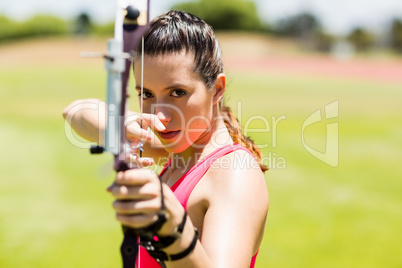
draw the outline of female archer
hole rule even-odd
[[[134,72],[139,98],[143,103],[143,115],[131,113],[126,128],[126,139],[135,144],[141,141],[146,141],[143,147],[145,157],[138,160],[142,166],[149,166],[165,158],[170,159],[160,174],[166,213],[166,221],[155,234],[157,240],[163,241],[170,237],[169,245],[156,250],[169,257],[165,264],[170,267],[253,267],[263,235],[268,208],[268,194],[263,174],[267,169],[261,162],[261,152],[249,138],[243,136],[239,123],[229,108],[223,105],[223,97],[226,87],[226,82],[219,45],[211,27],[198,17],[184,12],[170,11],[152,21],[150,29],[144,37],[144,47],[138,47],[136,57],[143,57],[143,68],[139,61],[135,61]],[[115,181],[108,189],[115,199],[113,206],[118,222],[135,229],[151,225],[157,220],[161,202],[161,187],[158,175],[150,169],[139,168],[117,173]],[[105,110],[105,104],[97,100],[82,100],[73,102],[64,111],[63,116],[67,116],[72,106],[81,105],[80,112],[75,113],[71,125],[78,134],[91,141],[100,142],[99,129],[105,129],[105,118],[98,119],[98,113],[85,107],[91,102],[100,103]],[[139,267],[160,267],[149,250],[141,247]]]

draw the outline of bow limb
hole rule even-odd
[[[115,22],[115,33],[113,39],[108,40],[108,49],[107,53],[104,57],[106,62],[105,66],[108,73],[107,81],[106,114],[105,148],[98,146],[91,148],[91,153],[100,153],[106,151],[114,155],[114,167],[116,171],[124,171],[130,168],[129,164],[126,162],[125,137],[125,119],[128,94],[128,81],[132,63],[132,53],[136,48],[149,26],[149,0],[117,0],[117,4]],[[138,240],[140,233],[133,229],[123,226],[124,238],[121,248],[122,259],[124,268],[131,268],[135,267],[138,251]]]
[[[149,0],[118,0],[116,13],[115,30],[115,34],[114,38],[108,41],[108,54],[106,58],[106,68],[108,72],[107,107],[107,124],[105,136],[105,150],[115,155],[115,169],[119,171],[128,169],[126,162],[125,164],[126,159],[124,145],[126,141],[124,123],[127,108],[126,106],[128,95],[127,86],[132,63],[132,53],[136,48],[142,37],[148,29],[149,25]]]
[[[130,0],[122,3],[125,11],[125,17],[120,29],[123,31],[123,52],[131,54],[135,50],[143,36],[149,27],[149,0]],[[119,171],[128,169],[128,167],[123,146],[126,140],[125,137],[125,129],[124,124],[127,99],[129,95],[127,91],[129,76],[133,62],[133,58],[131,57],[125,60],[125,68],[122,74],[122,87],[121,91],[122,101],[120,109],[120,122],[121,126],[120,141],[120,157],[115,159],[115,169]],[[123,226],[124,239],[121,246],[121,253],[124,268],[130,268],[135,267],[136,263],[137,255],[139,255],[139,234],[133,229]],[[141,106],[141,116],[142,114],[142,104]],[[141,266],[139,262],[137,266]]]

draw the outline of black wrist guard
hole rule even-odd
[[[181,259],[185,257],[193,251],[196,245],[198,238],[198,231],[199,230],[195,229],[195,233],[192,241],[188,248],[181,252],[177,254],[168,254],[161,250],[171,245],[178,239],[182,236],[182,232],[183,232],[187,217],[187,213],[185,211],[182,222],[177,226],[172,234],[168,236],[160,236],[148,237],[150,236],[145,237],[141,237],[141,244],[156,261],[160,264],[164,263],[166,261],[173,261]]]
[[[186,257],[187,256],[195,249],[198,239],[198,231],[195,227],[195,230],[193,238],[191,243],[188,248],[177,254],[167,254],[167,253],[152,246],[147,249],[148,253],[159,263],[163,263],[166,261],[174,261],[179,260]]]
[[[168,236],[159,236],[155,234],[152,236],[147,236],[141,237],[141,246],[142,246],[148,250],[148,251],[153,249],[151,248],[155,248],[159,250],[167,247],[174,243],[178,238],[180,238],[184,229],[185,223],[186,223],[187,215],[186,211],[185,210],[184,215],[182,221],[174,230],[172,234]],[[166,217],[165,220],[163,223],[166,221]]]

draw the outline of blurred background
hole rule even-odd
[[[310,0],[254,1],[238,0],[164,1],[151,1],[151,17],[171,8],[186,10],[199,15],[215,28],[223,50],[225,69],[229,79],[226,101],[233,108],[245,130],[263,150],[265,164],[270,166],[266,179],[270,195],[270,208],[266,230],[256,267],[402,267],[402,257],[400,252],[402,217],[402,166],[402,109],[402,2],[398,0],[351,0],[326,1]],[[106,75],[103,59],[86,59],[79,57],[82,51],[106,51],[106,39],[112,37],[115,2],[110,0],[30,1],[24,0],[8,1],[0,0],[0,267],[121,267],[118,248],[122,238],[119,224],[115,221],[110,198],[105,189],[113,180],[111,155],[91,156],[88,151],[89,144],[75,136],[64,122],[61,115],[64,108],[76,98],[105,98]],[[129,104],[135,111],[138,101],[133,97]]]

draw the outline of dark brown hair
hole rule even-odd
[[[219,44],[211,26],[197,16],[181,11],[170,11],[154,19],[150,24],[150,29],[144,37],[144,54],[154,56],[180,52],[183,51],[194,53],[194,72],[200,75],[204,82],[207,88],[212,88],[216,81],[217,76],[223,72],[223,64]],[[253,153],[257,160],[262,171],[264,172],[269,169],[261,163],[262,154],[260,149],[254,143],[250,138],[243,135],[239,121],[236,118],[230,108],[220,103],[219,106],[226,126],[233,141],[247,148]],[[143,51],[140,43],[136,53],[139,57]]]

